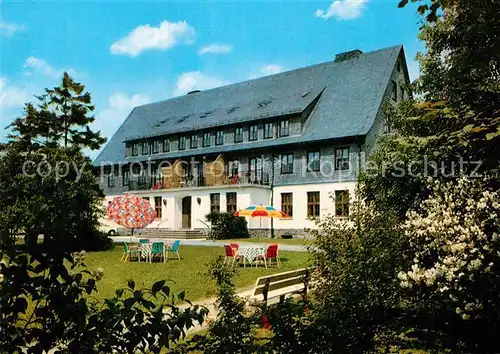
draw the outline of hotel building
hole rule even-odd
[[[289,218],[272,221],[277,235],[292,234],[299,237],[315,226],[315,219],[331,214],[339,218],[349,214],[349,202],[354,196],[357,177],[379,136],[389,131],[384,107],[410,97],[406,89],[409,79],[403,46],[395,47],[364,53],[358,50],[336,55],[332,61],[205,91],[194,91],[179,97],[135,107],[95,160],[94,165],[100,172],[100,182],[108,202],[117,195],[133,193],[149,200],[158,218],[148,229],[166,233],[172,230],[208,230],[205,215],[212,211],[233,212],[251,205],[272,205],[288,214]],[[270,219],[248,219],[251,232],[270,228]]]

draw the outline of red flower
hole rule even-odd
[[[265,313],[262,317],[263,325],[264,323],[264,328],[265,330],[269,330],[270,328],[270,323],[266,314]]]

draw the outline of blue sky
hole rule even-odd
[[[194,89],[205,89],[331,60],[338,53],[354,49],[368,51],[399,44],[404,44],[412,78],[418,75],[418,66],[413,60],[417,51],[423,49],[416,37],[420,21],[414,6],[403,9],[397,9],[398,0],[271,1],[222,1],[170,2],[62,1],[17,2],[1,0],[0,37],[1,52],[0,61],[0,124],[4,127],[22,113],[23,103],[33,100],[33,95],[43,93],[43,88],[57,85],[63,71],[67,71],[86,86],[92,94],[95,105],[96,128],[109,138],[123,121],[134,106],[172,97]],[[2,130],[0,141],[5,139],[6,131]]]

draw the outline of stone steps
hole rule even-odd
[[[202,232],[198,230],[186,229],[177,229],[151,228],[146,228],[142,230],[142,236],[150,238],[178,239],[198,239],[205,238],[205,236]]]

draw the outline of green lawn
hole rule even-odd
[[[224,244],[233,243],[245,242],[266,244],[269,243],[274,243],[290,245],[307,245],[311,244],[314,240],[304,239],[298,239],[300,238],[295,239],[267,238],[241,238],[243,239],[220,240],[216,242],[226,243]]]
[[[218,247],[181,246],[180,250],[181,260],[174,259],[171,255],[166,263],[157,261],[151,264],[147,263],[130,262],[124,263],[120,261],[123,252],[121,246],[117,246],[114,250],[88,253],[86,263],[89,270],[93,270],[101,266],[104,270],[104,277],[98,284],[98,292],[97,297],[101,299],[112,297],[117,288],[126,287],[128,279],[134,279],[137,288],[142,286],[150,288],[153,283],[159,280],[169,280],[168,284],[173,292],[186,291],[188,300],[197,300],[213,296],[215,292],[215,284],[203,274],[206,270],[206,264],[218,255],[225,255],[222,245]],[[237,289],[252,287],[258,277],[308,266],[308,254],[304,252],[280,252],[281,268],[274,266],[267,269],[263,266],[250,268],[238,267],[238,273],[235,280]]]

